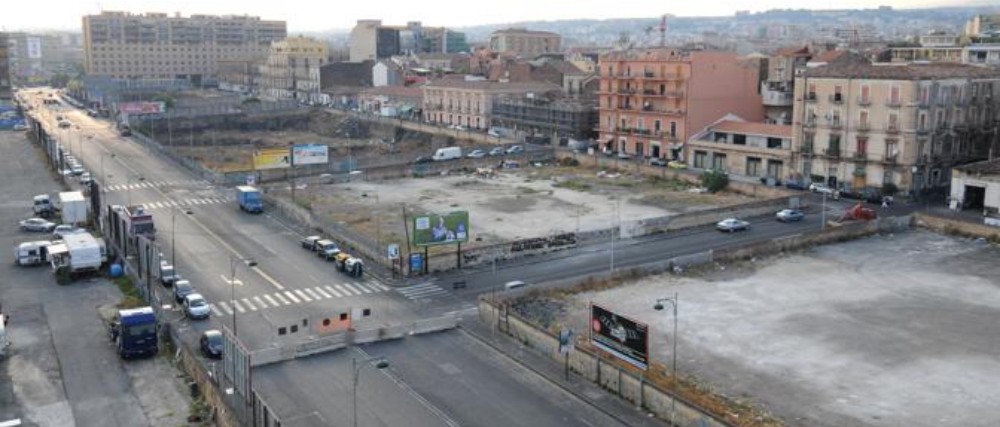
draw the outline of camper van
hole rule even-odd
[[[462,152],[460,147],[444,147],[437,150],[432,157],[432,160],[437,161],[443,161],[447,160],[458,159],[462,157]]]
[[[15,258],[15,264],[19,266],[25,266],[40,265],[48,262],[48,248],[52,243],[49,241],[33,241],[31,242],[25,242],[20,244],[14,248]]]

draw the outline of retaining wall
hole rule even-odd
[[[914,221],[916,225],[941,233],[950,234],[957,234],[981,237],[1000,242],[1000,228],[990,226],[971,222],[934,215],[922,213],[913,213]]]

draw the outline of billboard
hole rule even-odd
[[[286,148],[280,148],[276,149],[262,149],[254,152],[253,161],[253,167],[257,170],[287,168],[291,166],[289,150]]]
[[[417,246],[429,246],[464,242],[468,241],[469,224],[467,211],[458,211],[440,215],[436,214],[419,216],[415,216],[413,220],[413,244]]]
[[[129,102],[118,104],[119,113],[131,115],[154,114],[160,114],[166,112],[166,106],[164,102]]]
[[[592,344],[637,367],[644,370],[648,368],[648,325],[617,314],[596,304],[591,304],[591,315],[590,340]]]
[[[294,165],[324,164],[328,163],[328,146],[316,144],[302,144],[292,146],[292,159]]]

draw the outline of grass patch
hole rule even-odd
[[[117,305],[120,308],[124,309],[140,307],[147,305],[140,295],[138,290],[128,276],[122,276],[112,280],[123,294],[122,298]]]

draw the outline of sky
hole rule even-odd
[[[49,29],[80,30],[82,16],[106,10],[110,11],[179,13],[183,16],[202,14],[248,15],[287,21],[289,33],[343,29],[350,29],[358,19],[380,19],[388,25],[401,25],[408,21],[421,21],[424,25],[456,27],[486,24],[499,24],[523,21],[573,19],[641,18],[653,17],[668,13],[678,16],[731,16],[738,10],[762,11],[776,8],[829,9],[871,8],[877,5],[887,5],[897,8],[910,8],[955,5],[969,2],[952,0],[758,0],[752,2],[727,0],[699,1],[623,0],[489,0],[485,1],[439,0],[371,0],[365,1],[337,0],[157,0],[4,0],[5,5],[0,15],[0,30],[8,31]]]

